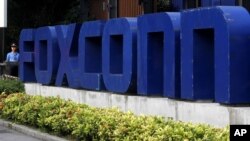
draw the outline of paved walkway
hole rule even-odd
[[[2,119],[0,119],[0,141],[69,141],[67,139],[51,135],[47,133],[44,133],[42,132],[37,129],[30,128],[25,126],[13,123],[9,121],[6,121]]]
[[[29,136],[15,131],[2,126],[0,126],[0,141],[42,141],[40,140],[39,140],[35,138]]]

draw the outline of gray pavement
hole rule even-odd
[[[0,127],[0,141],[43,141],[38,139],[37,139],[24,134],[20,133],[8,128],[1,126]]]
[[[69,141],[69,140],[48,134],[49,133],[44,133],[36,129],[31,128],[21,125],[8,121],[6,121],[2,119],[0,119],[0,141]]]

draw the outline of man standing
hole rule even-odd
[[[6,73],[9,75],[14,76],[18,76],[18,69],[19,53],[17,51],[17,45],[14,43],[12,43],[11,46],[11,52],[8,53],[6,57]]]
[[[17,51],[17,47],[15,43],[12,43],[11,46],[11,52],[8,53],[6,58],[6,62],[18,62],[19,60],[19,53]]]

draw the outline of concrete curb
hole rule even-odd
[[[51,135],[47,133],[44,133],[38,130],[29,128],[25,126],[17,124],[12,122],[6,121],[2,119],[0,119],[0,125],[14,130],[16,131],[27,135],[44,141],[69,141],[67,140],[66,139]]]
[[[125,112],[130,111],[138,115],[151,115],[162,116],[167,118],[171,118],[175,120],[187,122],[198,123],[203,123],[211,125],[217,127],[224,127],[230,124],[250,124],[250,106],[232,106],[222,105],[218,103],[209,102],[203,101],[186,101],[178,100],[162,97],[148,97],[144,96],[119,94],[109,92],[101,91],[94,91],[79,89],[74,89],[62,87],[48,86],[43,85],[35,83],[25,83],[25,89],[26,93],[30,95],[53,96],[60,96],[60,98],[67,100],[71,100],[78,103],[83,103],[91,106],[104,108],[113,107],[118,107],[120,110]]]

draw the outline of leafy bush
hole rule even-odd
[[[22,82],[18,80],[1,80],[0,78],[0,94],[3,93],[8,94],[20,92],[24,92],[24,86]]]
[[[190,141],[219,141],[217,140],[224,141],[229,140],[229,128],[214,128],[208,125],[187,123],[171,120],[167,120],[162,117],[148,116],[137,116],[130,112],[124,113],[115,108],[106,109],[89,107],[89,106],[81,104],[77,104],[71,101],[62,100],[58,97],[49,97],[45,98],[40,96],[31,96],[23,94],[11,94],[3,101],[3,107],[1,111],[1,117],[6,119],[13,120],[20,123],[35,126],[48,131],[53,132],[59,135],[63,135],[70,136],[78,140],[98,140],[102,141],[111,140],[124,140],[131,141],[129,140],[162,141],[173,141],[177,140]]]

